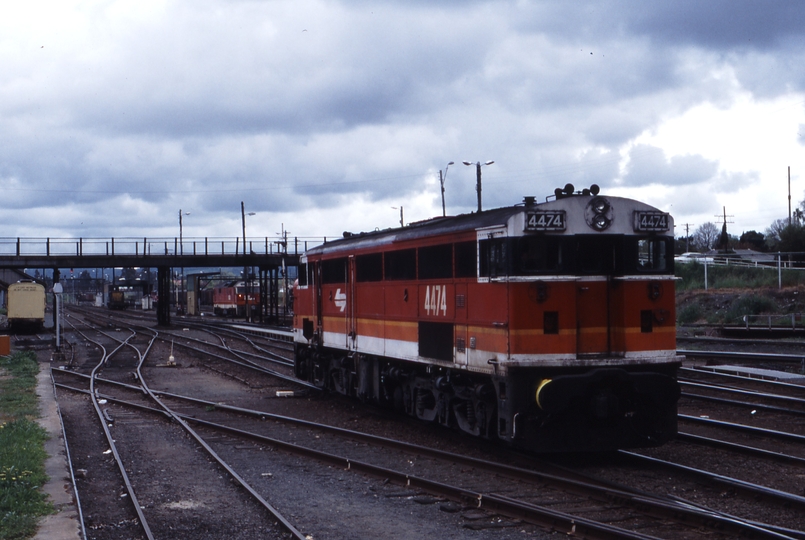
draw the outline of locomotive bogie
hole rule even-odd
[[[431,221],[403,228],[350,237],[315,248],[303,256],[299,287],[295,287],[296,370],[299,377],[336,392],[393,407],[412,416],[537,451],[592,450],[659,445],[676,434],[676,402],[678,397],[673,268],[673,225],[670,216],[634,200],[584,195]]]

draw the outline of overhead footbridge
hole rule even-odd
[[[300,255],[309,247],[323,243],[325,238],[290,238],[286,235],[273,238],[91,238],[0,238],[0,269],[27,270],[30,275],[37,269],[53,269],[53,283],[60,282],[61,269],[157,268],[156,291],[158,299],[171,298],[171,281],[175,269],[189,269],[238,267],[258,269],[262,304],[260,313],[271,319],[278,311],[278,290],[281,269],[298,266]],[[157,302],[157,318],[160,325],[170,325],[170,302]]]

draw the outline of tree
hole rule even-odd
[[[693,237],[676,237],[674,247],[675,254],[680,254],[684,253],[688,251],[690,246],[693,242]]]
[[[751,230],[743,233],[739,239],[739,243],[744,246],[746,246],[750,249],[754,249],[760,251],[766,251],[766,240],[764,234]]]
[[[797,223],[793,223],[780,231],[780,240],[777,246],[777,251],[788,252],[805,252],[805,225]]]
[[[778,251],[781,238],[781,233],[785,228],[789,226],[789,220],[780,218],[774,221],[765,231],[766,243],[770,250]]]
[[[720,230],[713,222],[707,222],[698,227],[693,234],[693,243],[700,252],[706,252],[711,250],[718,239],[720,235]]]

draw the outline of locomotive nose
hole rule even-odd
[[[621,369],[611,368],[602,368],[585,374],[560,376],[539,381],[535,393],[536,403],[541,410],[550,413],[560,412],[572,408],[586,411],[594,418],[602,419],[620,416],[632,416],[636,402],[640,402],[657,404],[666,403],[675,403],[679,396],[679,387],[675,380],[667,376],[653,373],[629,373]]]

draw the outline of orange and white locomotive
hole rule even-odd
[[[391,230],[352,234],[309,250],[302,258],[294,300],[295,366],[297,376],[327,389],[392,407],[422,419],[457,427],[469,433],[537,451],[599,450],[660,445],[675,436],[678,397],[673,258],[673,220],[668,214],[629,198],[599,196],[597,185],[576,193],[570,184],[542,204],[527,196],[523,204],[453,217],[438,218]]]

